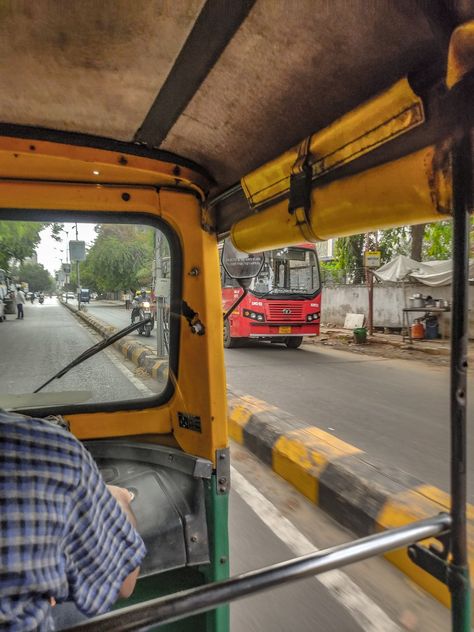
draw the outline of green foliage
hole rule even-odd
[[[424,237],[423,250],[422,249],[424,259],[438,260],[449,259],[452,255],[452,221],[445,221],[428,224],[426,225]]]
[[[410,226],[404,226],[380,231],[380,238],[378,244],[378,248],[381,252],[381,263],[384,264],[400,254],[410,256],[411,241],[410,236]]]
[[[29,289],[30,291],[35,292],[43,291],[47,292],[54,288],[54,281],[47,270],[40,264],[28,262],[21,265],[18,271],[18,281],[28,283]]]
[[[337,268],[346,271],[352,282],[356,284],[362,282],[364,276],[363,267],[363,252],[365,240],[365,234],[361,234],[337,239],[335,245],[335,259],[337,263]]]
[[[335,245],[335,259],[331,262],[321,262],[321,268],[324,277],[326,271],[328,278],[337,279],[336,270],[345,271],[345,277],[355,283],[361,283],[364,277],[363,270],[363,253],[365,249],[377,249],[381,251],[381,259],[382,265],[399,255],[413,256],[412,248],[413,244],[414,226],[403,226],[373,233],[356,235],[337,239]],[[452,222],[448,220],[425,225],[422,244],[422,260],[436,260],[449,259],[452,255]],[[471,233],[474,233],[474,219],[471,219]]]
[[[88,252],[85,261],[80,266],[81,286],[100,292],[110,292],[130,289],[134,290],[142,286],[150,286],[152,279],[152,267],[154,247],[154,231],[150,227],[129,225],[110,225],[105,224],[97,226],[98,237]],[[73,266],[71,280],[75,279],[75,271]]]
[[[21,261],[33,255],[36,247],[40,241],[40,232],[48,225],[43,223],[36,222],[0,221],[0,267],[8,270],[10,262],[13,259]]]
[[[16,260],[21,262],[28,257],[32,257],[41,239],[40,232],[49,226],[51,227],[51,236],[57,241],[61,240],[60,233],[62,225],[55,223],[8,221],[0,221],[0,268],[8,270],[12,260]]]

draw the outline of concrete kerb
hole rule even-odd
[[[448,494],[415,478],[401,470],[390,468],[355,447],[320,429],[294,417],[261,400],[228,389],[228,411],[229,433],[232,439],[246,447],[298,490],[341,524],[361,537],[390,528],[399,527],[449,510],[450,502]],[[451,599],[447,588],[410,561],[404,549],[390,553],[386,557],[414,581],[448,607]],[[468,506],[469,553],[471,573],[474,566],[474,507]]]
[[[127,358],[153,378],[157,380],[166,382],[168,378],[168,362],[164,360],[160,360],[149,348],[136,341],[131,340],[126,337],[114,343],[114,346]],[[118,328],[104,323],[86,312],[80,311],[71,304],[63,302],[62,304],[83,320],[96,331],[106,338],[120,330]]]

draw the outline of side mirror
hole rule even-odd
[[[241,285],[249,285],[244,282],[249,281],[257,276],[260,272],[263,266],[265,258],[263,252],[250,254],[242,252],[236,249],[230,239],[225,239],[222,251],[222,265],[228,276],[241,282],[242,281]]]

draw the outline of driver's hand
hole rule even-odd
[[[125,509],[129,508],[130,504],[134,497],[134,494],[127,489],[113,485],[106,485],[110,492],[121,506]]]

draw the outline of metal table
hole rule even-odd
[[[413,312],[417,312],[427,314],[438,314],[443,313],[450,312],[450,307],[440,308],[432,307],[429,306],[425,307],[414,307],[404,308],[402,311],[402,321],[403,327],[402,331],[403,335],[403,342],[408,338],[411,343],[413,340],[411,334],[411,327],[410,323],[409,314]]]

